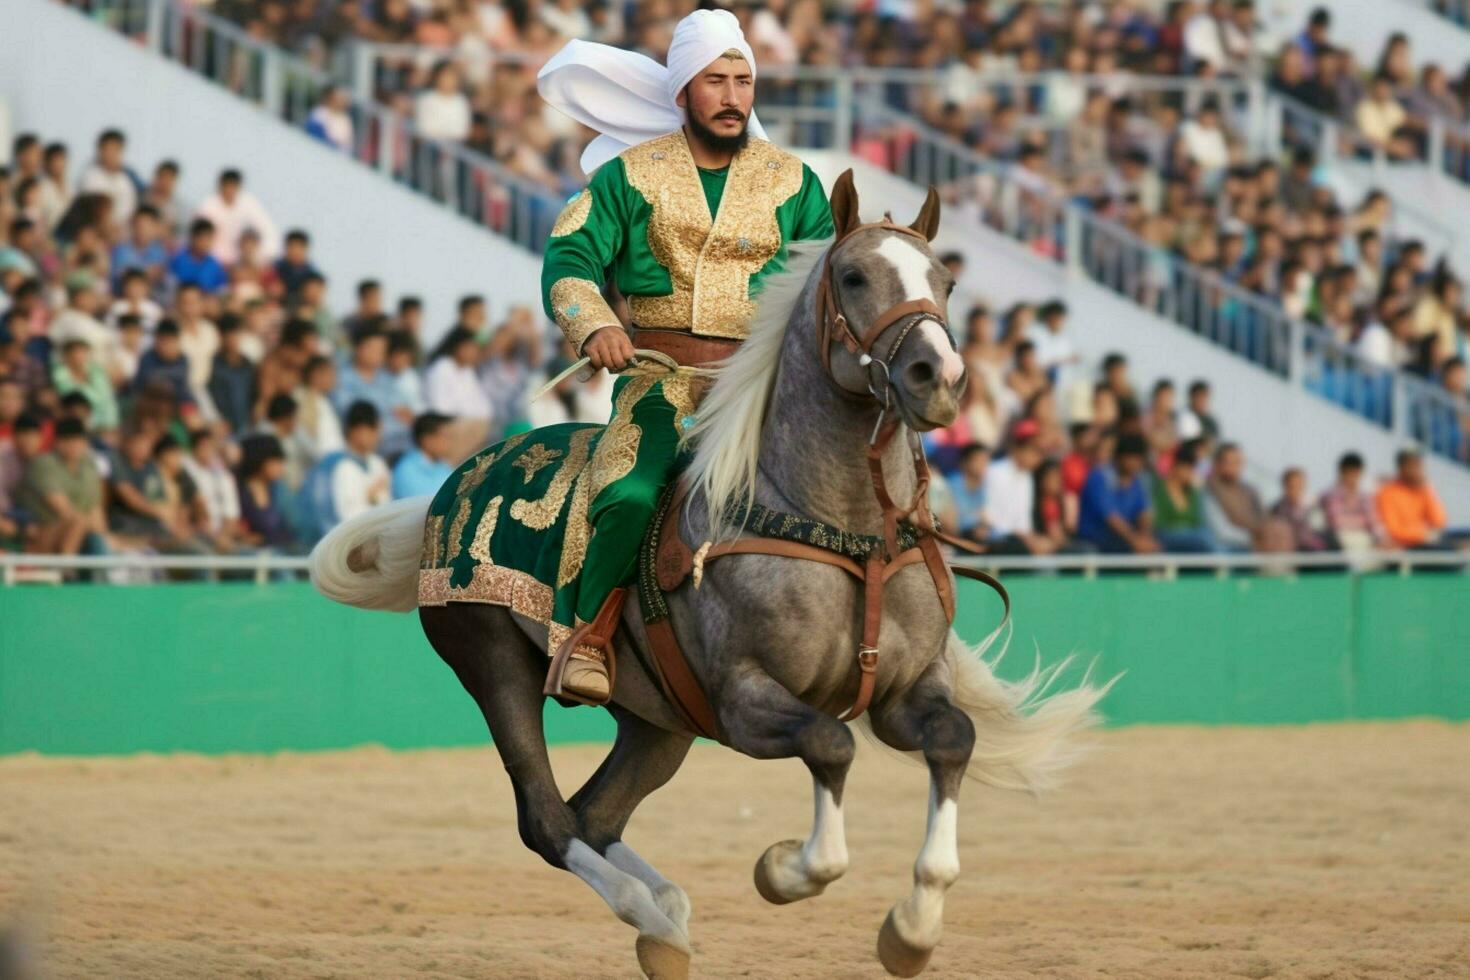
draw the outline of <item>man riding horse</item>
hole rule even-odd
[[[755,61],[738,23],[728,11],[699,10],[682,19],[675,31],[665,69],[640,55],[586,42],[572,41],[542,69],[537,82],[546,101],[602,133],[581,157],[591,183],[569,201],[554,226],[544,257],[542,285],[544,308],[596,370],[622,371],[633,362],[635,349],[654,349],[684,366],[701,366],[725,359],[744,341],[761,279],[780,269],[789,242],[833,235],[831,208],[818,178],[801,160],[767,140],[753,112]],[[546,692],[595,703],[609,700],[613,631],[635,564],[640,540],[676,464],[681,432],[691,423],[697,397],[686,375],[633,389],[627,376],[616,383],[613,417],[597,451],[615,476],[602,484],[589,504],[590,538],[575,589],[576,627],[552,657]],[[602,294],[610,277],[627,301],[632,327],[631,338]]]

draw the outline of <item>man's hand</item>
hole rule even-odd
[[[597,329],[583,345],[582,353],[589,358],[594,368],[621,372],[634,357],[635,349],[627,333],[621,327],[610,326]]]

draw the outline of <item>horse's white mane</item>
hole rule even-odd
[[[813,270],[833,241],[829,238],[796,242],[789,245],[784,269],[764,279],[748,336],[737,352],[723,363],[713,386],[701,404],[694,422],[683,438],[696,449],[689,473],[695,493],[703,494],[707,502],[712,534],[716,536],[726,530],[722,518],[733,501],[749,505],[753,497],[764,419],[777,372],[786,331]]]

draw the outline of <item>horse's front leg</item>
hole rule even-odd
[[[721,724],[732,748],[756,758],[801,758],[812,774],[816,809],[811,834],[805,841],[793,839],[772,844],[755,864],[755,886],[763,898],[778,905],[816,896],[848,869],[848,859],[842,811],[843,788],[854,754],[854,738],[845,724],[804,704],[764,672],[752,669],[722,692],[719,711]]]
[[[926,837],[914,867],[914,886],[910,895],[892,908],[881,929],[878,941],[878,956],[884,967],[895,976],[912,977],[923,971],[941,937],[944,895],[959,876],[957,841],[957,801],[959,788],[975,742],[974,727],[969,717],[951,702],[948,685],[932,669],[905,697],[873,717],[874,732],[887,744],[905,751],[922,751],[931,775]]]

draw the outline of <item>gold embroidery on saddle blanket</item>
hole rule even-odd
[[[537,500],[518,499],[511,505],[510,516],[533,530],[544,531],[555,523],[573,483],[587,465],[589,456],[589,443],[598,430],[590,428],[577,431],[571,437],[567,458],[553,477],[544,496]]]
[[[445,520],[442,515],[432,515],[427,518],[425,525],[424,541],[420,568],[425,569],[436,568],[442,564],[441,555],[441,545]]]
[[[542,444],[538,443],[533,445],[510,465],[524,470],[523,484],[530,484],[536,473],[549,464],[562,456],[562,451],[553,449],[548,449]]]
[[[491,467],[517,449],[531,433],[521,433],[507,439],[498,453],[487,453],[477,460],[473,468],[463,474],[456,491],[458,495],[463,496],[478,488],[485,480]]]
[[[491,541],[498,522],[499,511],[504,499],[503,495],[497,495],[488,502],[477,527],[469,550],[470,556],[483,566],[494,564],[491,554]]]

